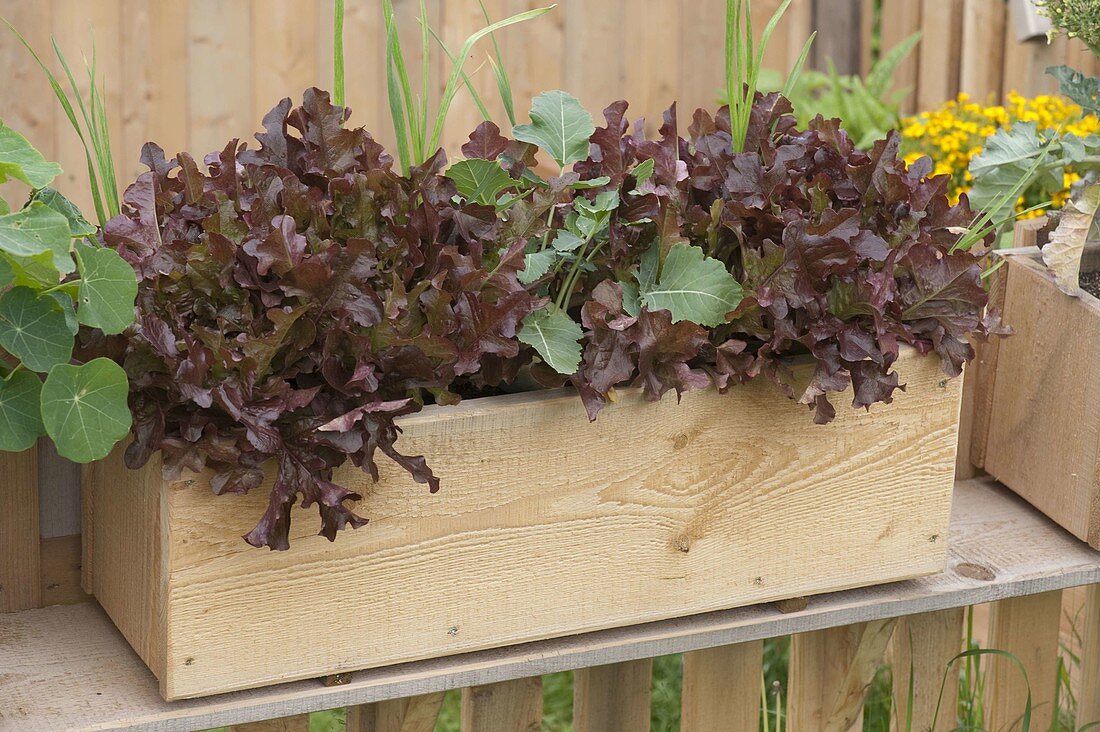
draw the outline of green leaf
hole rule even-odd
[[[68,221],[65,217],[39,201],[35,201],[20,211],[0,217],[0,250],[16,256],[31,256],[47,251],[52,252],[55,267],[59,272],[66,273],[71,272],[75,268],[70,253],[71,235]]]
[[[584,180],[573,183],[570,187],[574,190],[585,190],[602,187],[610,183],[610,178],[607,176],[602,176],[592,179]]]
[[[57,286],[62,277],[55,266],[53,253],[48,251],[28,256],[14,256],[0,251],[0,268],[10,272],[12,277],[11,284],[24,286],[39,290]]]
[[[61,291],[55,291],[44,294],[44,296],[54,299],[60,306],[64,315],[69,332],[74,336],[78,333],[80,324],[75,309],[74,303],[72,298],[67,292]]]
[[[454,181],[459,192],[467,199],[483,205],[494,205],[499,194],[506,189],[514,186],[516,182],[494,161],[479,159],[467,159],[452,165],[444,175]]]
[[[114,445],[128,433],[132,418],[127,404],[128,384],[125,371],[108,358],[99,358],[80,366],[64,364],[51,369],[42,388],[41,401],[42,418],[47,434],[52,438],[60,455],[76,462],[86,463],[105,457]]]
[[[655,160],[651,158],[640,163],[631,171],[637,182],[641,183],[652,177],[655,167]]]
[[[543,92],[534,99],[530,113],[531,124],[514,126],[513,135],[516,139],[536,145],[551,156],[562,168],[588,157],[589,139],[595,130],[593,119],[576,98],[560,90]]]
[[[1055,277],[1056,283],[1063,292],[1072,295],[1079,295],[1079,276],[1082,254],[1090,233],[1096,225],[1097,214],[1100,209],[1100,183],[1093,183],[1082,190],[1065,205],[1059,216],[1057,228],[1051,233],[1048,243],[1041,248],[1044,262]]]
[[[11,212],[10,206],[6,200],[0,195],[0,215],[5,215]]]
[[[552,243],[553,248],[560,252],[569,252],[574,251],[584,244],[584,239],[569,231],[560,229]]]
[[[1026,190],[1040,175],[1037,164],[1046,153],[1044,145],[1038,134],[1035,122],[1018,122],[1009,130],[1002,129],[986,140],[984,150],[970,162],[970,172],[974,179],[974,185],[969,194],[969,199],[974,209],[987,212],[995,223],[1012,215],[1016,201],[1013,192]]]
[[[638,285],[630,281],[619,282],[623,295],[623,309],[630,317],[637,317],[640,315],[641,303],[641,298]]]
[[[559,255],[555,249],[548,249],[526,254],[524,269],[517,273],[517,278],[521,284],[528,285],[545,275]]]
[[[81,274],[77,314],[81,323],[98,328],[107,334],[119,334],[134,321],[135,314],[134,307],[138,286],[133,268],[112,249],[100,247],[79,246],[75,249]]]
[[[553,305],[549,305],[526,316],[518,335],[520,341],[535,348],[545,363],[559,373],[568,376],[576,372],[581,360],[581,348],[580,341],[583,335],[580,325],[571,319],[567,313]]]
[[[1064,65],[1047,67],[1046,72],[1058,80],[1061,93],[1083,108],[1086,114],[1100,115],[1100,78],[1087,76],[1083,73]]]
[[[24,137],[0,121],[0,182],[13,178],[22,181],[34,189],[44,188],[63,170],[57,163],[47,161]]]
[[[0,346],[21,361],[26,368],[38,372],[46,372],[56,365],[67,363],[71,358],[74,340],[66,321],[65,315],[59,304],[49,296],[40,297],[33,289],[21,287],[15,287],[0,295]]]
[[[682,242],[673,245],[666,256],[658,281],[641,288],[642,300],[650,310],[669,310],[675,322],[686,320],[705,326],[716,326],[726,322],[726,315],[737,307],[742,298],[742,287],[721,262],[705,256],[702,249]],[[653,275],[639,273],[639,282],[643,283]]]
[[[34,192],[31,197],[31,201],[40,201],[53,210],[65,216],[69,224],[71,238],[93,236],[96,232],[96,227],[86,220],[77,206],[70,201],[55,189],[47,187]]]
[[[0,379],[0,451],[18,452],[30,448],[45,431],[40,414],[40,394],[42,385],[38,376],[28,371],[18,371],[11,375],[6,380]]]

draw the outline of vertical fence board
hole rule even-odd
[[[921,15],[922,38],[929,39],[928,53],[920,53],[918,76],[919,83],[916,102],[919,109],[929,109],[957,95],[959,88],[959,79],[963,34],[963,0],[924,0]]]
[[[351,125],[365,127],[387,150],[394,151],[394,138],[386,93],[385,72],[385,35],[383,17],[378,4],[354,1],[345,2],[344,46],[345,54],[345,103],[352,108]],[[318,32],[324,48],[317,55],[319,67],[318,76],[327,88],[331,85],[332,63],[332,29],[331,25],[332,1],[322,0],[321,4],[324,14],[318,24]]]
[[[861,54],[859,40],[859,30],[861,22],[861,0],[816,0],[813,7],[813,26],[818,32],[811,54],[812,67],[825,70],[829,61],[833,63],[840,74],[859,74]]]
[[[577,670],[574,674],[574,732],[647,732],[650,728],[650,707],[652,676],[652,659],[645,659]]]
[[[663,113],[679,96],[677,85],[679,77],[679,54],[642,53],[632,54],[620,88],[602,102],[602,106],[619,99],[627,99],[631,106],[631,117],[645,116],[647,133],[654,134],[661,127]],[[676,3],[651,3],[638,4],[622,18],[622,47],[625,53],[634,48],[655,49],[661,47],[664,38],[679,38],[680,8]],[[690,121],[691,110],[678,110],[678,120],[684,128]],[[711,22],[720,22],[719,18]]]
[[[460,729],[464,732],[539,732],[542,728],[543,701],[541,676],[527,678],[466,688],[462,689],[462,700]]]
[[[963,37],[961,49],[959,91],[965,92],[983,103],[988,103],[1001,97],[1004,50],[1003,38],[1006,22],[1006,6],[999,0],[964,0],[963,13]]]
[[[248,140],[259,127],[260,120],[253,119],[252,108],[253,66],[251,23],[251,4],[247,2],[226,3],[219,0],[192,0],[188,23],[189,31],[188,90],[191,115],[188,148],[200,163],[206,154],[220,150],[233,138]]]
[[[1038,38],[1022,42],[1017,42],[1011,23],[1007,23],[1005,38],[1004,69],[1003,73],[1004,83],[1002,91],[1006,96],[1009,91],[1016,91],[1025,96],[1054,93],[1058,90],[1058,81],[1045,73],[1046,67],[1063,63],[1066,57],[1067,40],[1063,37],[1054,38],[1049,44],[1045,38]]]
[[[444,698],[444,692],[434,692],[427,694],[399,699],[390,700],[349,708],[347,712],[346,732],[433,732]]]
[[[302,714],[289,717],[231,726],[229,732],[309,732],[309,714]]]
[[[310,86],[318,86],[331,91],[331,73],[324,78],[318,78],[317,14],[314,10],[312,1],[294,0],[252,0],[250,31],[251,35],[252,95],[249,122],[258,130],[263,116],[283,98],[288,96],[296,103],[300,103],[303,91]]]
[[[760,705],[761,667],[763,652],[763,640],[685,653],[683,657],[683,672],[681,728],[683,732],[715,732],[726,729],[755,729],[760,719]]]
[[[601,0],[601,2],[586,4],[584,13],[569,5],[565,14],[564,57],[564,72],[565,88],[580,99],[582,103],[597,119],[601,118],[599,113],[610,103],[622,97],[625,63],[622,31],[626,0]],[[636,48],[632,47],[630,57],[633,63]],[[646,53],[653,53],[652,49],[646,49]]]
[[[686,123],[696,109],[701,107],[713,112],[717,107],[719,97],[723,95],[724,75],[724,4],[723,0],[697,0],[680,4],[679,55],[678,112]]]
[[[500,42],[506,57],[515,104],[517,122],[526,123],[532,99],[539,93],[546,90],[563,89],[575,94],[577,89],[566,84],[564,79],[566,38],[565,31],[567,7],[560,5],[551,11],[520,28],[510,28],[500,35]],[[507,0],[506,11],[509,16],[545,5],[541,0]]]
[[[1032,730],[1048,730],[1053,722],[1061,606],[1061,590],[1044,593],[999,601],[993,604],[990,613],[988,647],[1011,653],[1021,662],[1026,670],[1033,702]],[[990,657],[982,663],[987,664],[986,687],[988,691],[987,710],[987,727],[992,730],[1007,729],[1018,723],[1022,714],[1029,684],[1013,663],[1006,658]]]
[[[20,453],[0,453],[0,549],[0,613],[17,611],[37,607],[41,604],[38,482],[36,449],[32,448]]]
[[[882,0],[881,48],[884,53],[897,46],[900,42],[921,28],[921,2],[914,0]],[[894,76],[894,90],[907,90],[911,91],[901,103],[901,112],[908,115],[916,110],[919,60],[925,49],[931,47],[930,52],[935,52],[932,42],[922,38],[922,42],[918,46],[898,67]]]
[[[902,721],[908,719],[910,675],[913,679],[912,709],[913,729],[931,732],[947,732],[955,728],[955,716],[952,712],[951,702],[957,698],[959,674],[958,664],[953,664],[944,683],[944,676],[947,663],[962,650],[964,631],[964,607],[907,616],[899,620],[892,639],[893,701],[897,720]],[[939,718],[935,718],[942,685],[946,711],[941,710]]]
[[[1087,586],[1084,608],[1078,621],[1078,631],[1083,640],[1079,668],[1080,680],[1078,697],[1077,722],[1078,728],[1091,723],[1100,722],[1100,585]]]

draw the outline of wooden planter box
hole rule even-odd
[[[629,390],[589,425],[576,395],[560,391],[492,397],[427,409],[403,420],[402,450],[425,454],[444,484],[435,496],[382,459],[379,485],[352,467],[338,477],[367,496],[360,510],[371,523],[331,543],[318,536],[315,513],[296,510],[289,552],[249,548],[241,538],[261,515],[268,491],[216,498],[201,474],[168,484],[155,466],[127,472],[118,453],[86,472],[86,584],[157,677],[166,699],[192,697],[920,576],[942,570],[945,562],[961,385],[942,376],[937,359],[904,352],[897,366],[909,390],[870,412],[853,410],[838,395],[838,419],[828,426],[814,425],[807,411],[761,380],[720,395],[711,390],[651,403]]]
[[[1004,320],[1016,333],[1007,339],[992,339],[980,348],[975,370],[975,411],[971,458],[974,465],[985,470],[1073,534],[1100,550],[1100,300],[1086,293],[1074,298],[1060,291],[1045,270],[1037,248],[1004,254],[1007,261],[996,273],[991,305],[1001,308]],[[1082,265],[1083,272],[1100,267],[1100,247],[1087,249]]]

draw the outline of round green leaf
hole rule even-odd
[[[45,431],[41,418],[40,405],[40,395],[42,384],[38,376],[28,371],[18,371],[5,380],[0,378],[0,451],[17,452],[30,448]]]
[[[71,272],[75,268],[70,253],[71,236],[69,222],[64,215],[52,209],[40,201],[34,201],[22,210],[0,217],[0,250],[16,256],[30,256],[51,251],[56,268],[63,273]]]
[[[47,161],[24,137],[0,121],[0,182],[12,178],[20,180],[34,189],[43,188],[63,171],[57,163]]]
[[[462,160],[453,165],[446,171],[445,176],[454,181],[460,194],[469,200],[485,205],[493,205],[502,191],[517,184],[495,161],[476,159]]]
[[[48,187],[35,191],[32,195],[31,200],[40,201],[53,210],[65,216],[69,224],[71,237],[75,238],[93,236],[96,232],[96,227],[86,220],[78,207],[53,188]]]
[[[547,153],[563,168],[586,158],[589,150],[589,139],[595,130],[593,119],[576,98],[560,90],[542,92],[534,99],[530,113],[531,124],[518,125],[513,128],[513,136],[518,140],[534,144]]]
[[[41,401],[42,418],[46,431],[57,447],[59,454],[73,461],[84,463],[103,458],[129,431],[132,419],[127,403],[128,383],[124,370],[110,359],[100,358],[80,366],[64,364],[51,370],[42,388]]]
[[[581,348],[580,341],[583,335],[581,328],[568,314],[552,304],[531,313],[525,317],[518,335],[520,341],[533,347],[547,364],[560,374],[571,375],[576,372],[581,360]]]
[[[19,359],[27,369],[38,372],[48,372],[52,367],[70,361],[74,343],[74,338],[67,323],[65,314],[59,303],[50,296],[39,297],[35,291],[26,287],[15,287],[0,295],[0,344],[6,351]]]
[[[658,283],[651,282],[653,273],[645,271],[646,266],[652,266],[651,261],[643,262],[643,270],[639,273],[642,300],[651,311],[668,310],[674,322],[686,320],[705,326],[718,326],[726,321],[726,315],[737,308],[742,298],[742,288],[723,263],[705,255],[701,248],[682,243],[674,244],[667,253]]]
[[[135,320],[134,304],[138,288],[134,269],[112,249],[80,245],[75,249],[81,274],[77,313],[80,323],[97,328],[108,334],[120,333]]]

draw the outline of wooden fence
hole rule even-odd
[[[0,0],[0,10],[47,58],[51,34],[72,62],[92,54],[93,38],[101,76],[106,80],[109,116],[121,181],[131,180],[141,169],[137,158],[143,142],[154,139],[170,153],[186,149],[197,156],[221,147],[234,136],[250,140],[263,114],[285,95],[297,98],[308,85],[331,86],[331,0]],[[715,104],[722,82],[724,0],[562,0],[549,15],[503,31],[499,37],[513,81],[518,114],[525,114],[529,99],[540,90],[562,88],[576,94],[594,113],[618,98],[630,99],[632,114],[654,119],[675,99],[683,109]],[[877,20],[872,0],[795,0],[767,51],[766,66],[784,71],[793,63],[812,27],[819,31],[812,62],[821,68],[830,57],[841,72],[865,71],[872,61],[878,28],[884,49],[919,29],[928,41],[899,69],[899,86],[915,90],[905,105],[911,110],[938,104],[961,90],[985,98],[1012,89],[1031,94],[1054,88],[1043,72],[1047,64],[1068,61],[1096,68],[1079,43],[1060,39],[1048,47],[1043,38],[1018,42],[1004,0],[883,0]],[[0,35],[0,59],[8,75],[0,90],[0,116],[66,169],[58,187],[82,204],[88,204],[82,149],[36,66],[7,31]],[[380,0],[347,0],[347,103],[354,109],[353,122],[365,125],[385,144],[392,140],[384,84],[384,58]],[[484,22],[475,0],[427,0],[429,18],[453,48]],[[453,150],[478,121],[477,111],[463,92],[448,124],[445,144]],[[483,49],[468,66],[496,119],[504,119]],[[410,53],[416,52],[418,0],[393,0]],[[549,0],[485,0],[494,19],[546,4]],[[756,0],[752,6],[759,29],[779,0]],[[441,88],[443,67],[436,52],[431,69],[433,89]]]

